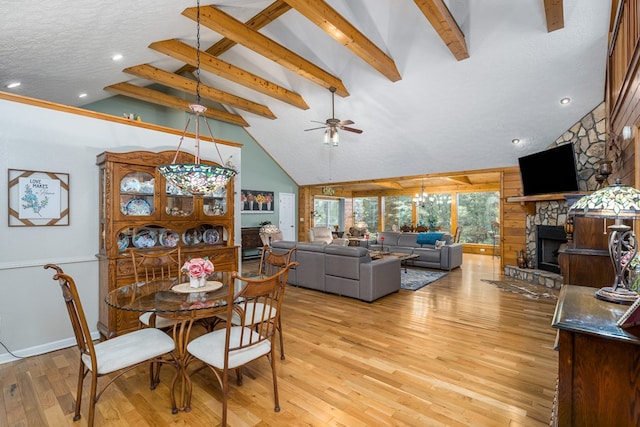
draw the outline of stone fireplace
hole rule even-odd
[[[529,282],[559,289],[562,283],[562,278],[557,260],[559,247],[567,240],[563,229],[567,218],[568,203],[565,199],[557,200],[555,197],[545,201],[542,197],[535,200],[535,213],[526,215],[526,243],[525,250],[528,264],[531,268],[522,269],[516,266],[505,265],[505,275]],[[606,134],[605,111],[603,102],[560,136],[550,147],[568,143],[573,144],[576,157],[576,166],[580,191],[591,191],[597,187],[596,174],[596,166],[604,158]],[[548,174],[554,174],[551,169]]]
[[[560,274],[561,273],[558,258],[559,250],[562,244],[567,242],[566,235],[563,226],[537,225],[536,232],[537,237],[536,241],[537,261],[537,265],[538,269]]]

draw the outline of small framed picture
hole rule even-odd
[[[274,213],[274,192],[270,191],[241,190],[241,213]]]
[[[11,169],[10,169],[8,169],[8,194],[9,198],[8,211],[8,226],[60,226],[69,225],[69,174],[63,173]]]

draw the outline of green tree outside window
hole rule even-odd
[[[499,192],[476,192],[474,193],[459,193],[457,201],[458,204],[457,209],[458,214],[457,225],[463,227],[463,231],[461,237],[461,242],[465,243],[488,244],[492,244],[491,224],[499,219]]]

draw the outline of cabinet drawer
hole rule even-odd
[[[214,265],[216,267],[223,264],[237,264],[235,253],[235,248],[224,248],[224,249],[212,251],[208,252],[206,256],[208,256],[211,261]]]

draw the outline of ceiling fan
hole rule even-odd
[[[331,86],[330,90],[332,94],[332,117],[323,122],[311,120],[315,123],[322,123],[323,126],[306,129],[304,131],[308,131],[326,128],[324,139],[324,143],[328,145],[330,141],[335,146],[337,146],[339,141],[338,130],[339,129],[360,134],[362,130],[349,127],[347,126],[355,123],[351,120],[346,120],[342,121],[336,118],[335,117],[335,112],[334,101],[336,88]]]

